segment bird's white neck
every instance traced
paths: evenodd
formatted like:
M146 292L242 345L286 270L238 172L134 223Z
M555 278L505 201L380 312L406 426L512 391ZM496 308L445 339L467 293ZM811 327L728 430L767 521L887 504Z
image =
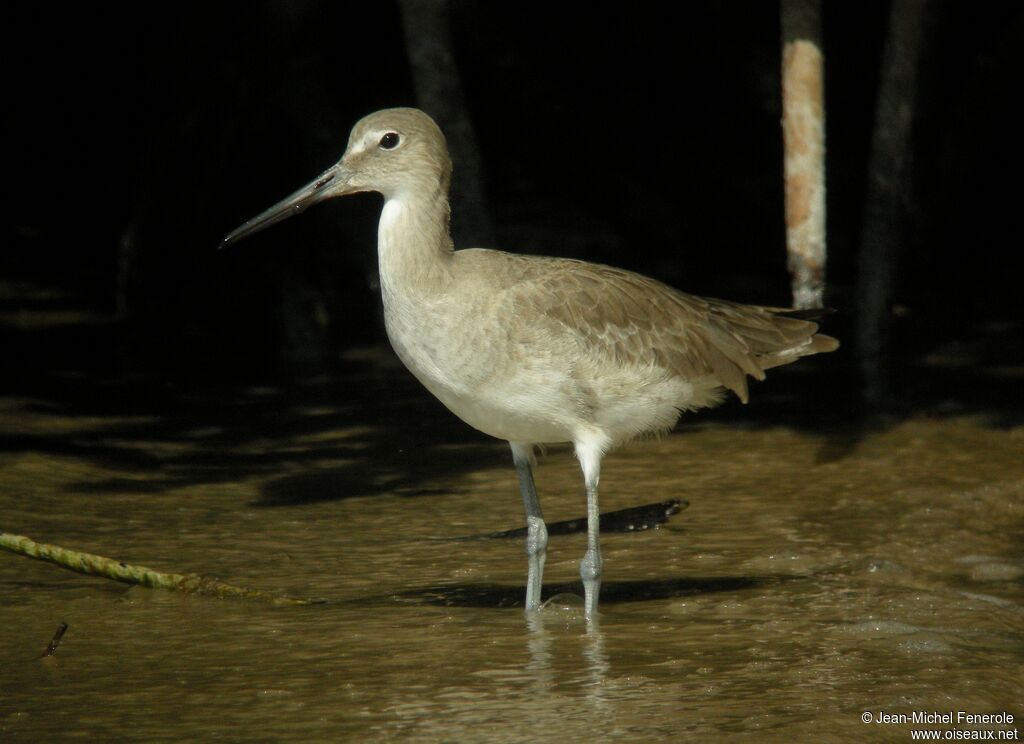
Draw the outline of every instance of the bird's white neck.
M451 278L450 265L454 250L449 231L449 208L446 189L438 188L425 191L406 190L387 197L380 218L378 232L378 252L381 286L387 303L389 293L405 294L443 290Z

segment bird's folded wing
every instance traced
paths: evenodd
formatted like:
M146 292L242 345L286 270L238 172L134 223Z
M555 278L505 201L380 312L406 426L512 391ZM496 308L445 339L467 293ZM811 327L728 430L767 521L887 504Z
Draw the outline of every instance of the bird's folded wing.
M688 380L711 377L747 402L747 375L763 380L765 369L792 361L805 354L832 350L838 344L828 336L815 336L817 323L781 315L784 309L739 304L685 294L654 280L624 270L566 259L549 259L543 272L515 288L515 299L534 317L543 316L560 325L564 332L575 337L590 353L603 355L610 363L656 365Z

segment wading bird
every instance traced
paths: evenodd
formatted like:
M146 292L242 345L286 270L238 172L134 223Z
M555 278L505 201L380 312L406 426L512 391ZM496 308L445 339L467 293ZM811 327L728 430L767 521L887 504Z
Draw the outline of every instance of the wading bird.
M317 179L227 235L225 246L331 197L374 190L385 197L378 228L379 270L387 335L402 363L452 412L477 430L509 442L526 512L528 570L526 611L538 609L548 536L532 476L535 444L571 442L582 469L587 498L587 549L580 565L588 621L596 617L602 572L599 532L598 486L602 456L611 449L640 436L668 432L682 412L716 405L728 389L747 402L747 376L763 380L764 370L838 347L836 339L817 333L818 325L784 309L746 305L688 295L640 274L577 260L521 255L481 248L455 250L449 232L449 187L452 170L445 137L431 118L417 109L399 108L373 112L355 125L342 158Z

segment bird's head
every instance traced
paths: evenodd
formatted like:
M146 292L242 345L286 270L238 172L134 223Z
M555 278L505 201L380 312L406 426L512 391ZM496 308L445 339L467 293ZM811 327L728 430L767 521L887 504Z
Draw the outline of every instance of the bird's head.
M389 199L406 193L447 191L450 179L451 165L444 135L432 119L421 110L410 108L396 108L378 111L363 118L353 128L345 151L341 159L313 181L245 223L224 238L220 247L227 246L304 210L313 204L332 197L361 192L377 191Z

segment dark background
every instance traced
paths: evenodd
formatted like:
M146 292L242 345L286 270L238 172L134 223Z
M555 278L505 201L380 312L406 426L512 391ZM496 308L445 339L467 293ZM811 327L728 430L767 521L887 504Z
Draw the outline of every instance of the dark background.
M374 251L380 197L366 194L322 205L226 251L215 250L222 235L323 171L342 154L352 123L373 109L418 104L396 3L273 2L44 6L8 10L4 49L8 168L0 304L5 383L11 393L51 394L71 376L113 385L156 374L175 378L180 390L213 379L225 384L261 377L336 373L355 363L345 351L384 342ZM601 11L591 3L489 3L452 0L451 37L469 118L475 128L495 246L511 251L579 257L634 269L689 292L757 303L790 304L783 238L779 7L765 2L638 3ZM1022 372L1020 274L1021 75L1024 56L1024 8L1018 3L930 2L925 7L917 88L907 102L914 113L906 199L892 227L901 236L892 311L890 410L1019 413ZM838 411L861 412L853 335L864 202L889 2L826 3L824 23L827 89L829 304L837 309L827 328L845 344L814 379ZM457 247L478 244L454 205Z

